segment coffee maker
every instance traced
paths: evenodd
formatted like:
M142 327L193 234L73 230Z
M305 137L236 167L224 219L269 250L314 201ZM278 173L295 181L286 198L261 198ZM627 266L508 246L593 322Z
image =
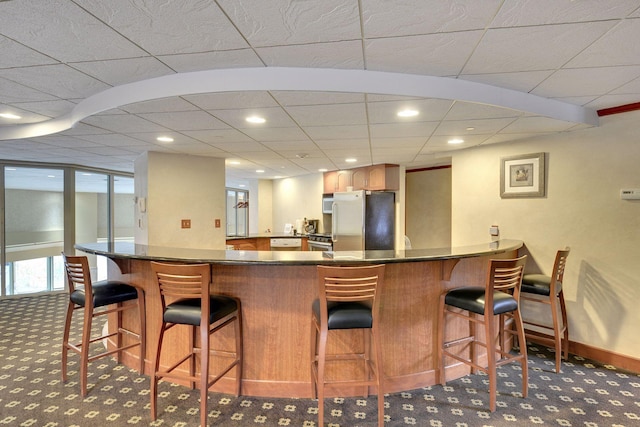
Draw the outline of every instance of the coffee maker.
M305 229L305 233L308 234L313 234L318 232L319 223L319 219L308 219L307 221L306 219Z

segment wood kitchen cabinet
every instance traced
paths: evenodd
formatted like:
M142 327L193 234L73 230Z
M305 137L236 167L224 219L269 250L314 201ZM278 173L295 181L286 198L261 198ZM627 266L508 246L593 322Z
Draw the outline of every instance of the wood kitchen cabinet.
M325 172L323 177L324 179L324 193L328 193L341 192L347 191L347 187L352 185L352 170L340 170L338 171Z
M346 186L352 186L354 190L372 190L377 191L388 190L395 191L399 189L399 166L391 164L380 164L371 166L364 167L341 171L328 172L324 174L324 193L331 193L341 191L346 191Z

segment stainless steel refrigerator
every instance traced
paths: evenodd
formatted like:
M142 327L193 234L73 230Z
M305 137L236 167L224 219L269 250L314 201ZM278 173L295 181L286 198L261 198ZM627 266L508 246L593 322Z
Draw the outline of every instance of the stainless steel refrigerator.
M395 250L395 192L375 192L353 191L334 193L332 209L332 238L334 251L388 250Z

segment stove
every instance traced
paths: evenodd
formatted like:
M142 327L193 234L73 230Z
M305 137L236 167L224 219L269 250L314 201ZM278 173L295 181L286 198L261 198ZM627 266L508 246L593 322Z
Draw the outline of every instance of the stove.
M308 235L308 246L310 251L330 251L333 249L332 242L331 234L317 233L313 233Z

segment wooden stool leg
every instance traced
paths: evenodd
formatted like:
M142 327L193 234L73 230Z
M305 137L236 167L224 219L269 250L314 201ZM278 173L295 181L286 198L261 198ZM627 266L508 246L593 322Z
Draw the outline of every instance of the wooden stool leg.
M208 379L210 355L210 345L209 324L205 325L200 325L199 329L200 331L201 350L200 359L200 384L201 412L200 416L201 422L201 426L203 427L207 426L207 418L208 414L207 410L208 390Z
M87 392L88 374L88 363L91 334L93 315L93 307L87 303L84 308L83 330L82 337L80 359L80 378L81 396L84 398Z
M380 334L379 327L375 325L374 326L371 331L372 335L373 346L375 354L375 364L376 372L375 374L378 382L377 386L378 402L378 427L384 427L384 376L382 362L382 354Z
M146 313L145 298L144 293L141 289L137 288L138 297L137 302L137 306L139 314L139 320L140 330L139 334L140 342L140 355L139 372L142 376L145 371L146 349Z
M485 313L484 319L485 333L485 342L487 346L487 371L489 379L490 399L490 411L494 412L496 408L497 392L497 384L496 386L497 378L496 352L493 346L496 338L494 327L494 321L493 316L489 316ZM476 359L473 363L477 363Z
M151 393L151 418L154 422L157 418L157 414L158 380L157 373L159 373L161 352L165 330L165 325L164 322L161 326L158 341L154 364L153 372L150 379L151 381L150 393Z
M238 314L234 326L235 334L236 354L236 358L240 360L236 366L236 397L240 396L241 392L241 388L243 368L243 359L241 355L243 354L242 333L242 323L241 310L242 309L238 308Z
M318 405L318 426L324 426L324 404L325 366L326 348L328 332L327 330L321 330L319 335L318 358L318 369L317 367L318 375L317 391Z
M63 339L61 361L61 366L62 380L64 383L67 379L67 377L68 349L69 339L72 317L74 310L74 305L70 300L69 302L66 314L64 327L63 334Z
M561 290L558 295L558 297L560 304L563 326L563 340L562 344L565 361L569 359L569 341L568 320L567 316L566 305L563 291Z
M437 353L438 361L438 370L436 373L438 383L442 385L446 384L445 362L444 358L445 328L446 313L445 300L445 295L444 293L440 296L439 307L439 322L437 336L438 343L437 347L438 355Z
M519 346L519 352L522 357L520 360L522 373L522 391L523 397L527 398L528 392L528 372L527 351L523 320L519 308L513 312L513 316L518 339L519 342L524 343Z
M551 310L553 327L554 337L555 361L555 367L556 373L560 373L562 352L562 338L559 321L560 322L558 314L558 298L554 295L550 295L550 306Z
M311 380L312 392L311 396L313 399L317 398L317 389L318 385L316 381L315 372L315 365L317 358L318 332L315 321L312 318L311 327L311 348L310 352L311 358Z

